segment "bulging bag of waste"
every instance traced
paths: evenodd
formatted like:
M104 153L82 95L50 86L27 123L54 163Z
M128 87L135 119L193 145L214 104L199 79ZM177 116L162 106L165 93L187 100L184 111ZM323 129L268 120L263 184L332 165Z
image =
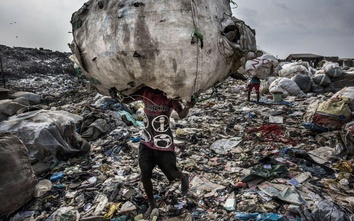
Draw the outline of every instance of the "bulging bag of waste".
M317 109L317 112L320 113L328 115L333 116L344 123L348 122L352 120L352 116L351 111L348 104L349 103L348 99L342 98L332 98L320 103Z
M26 203L32 197L37 180L34 172L32 169L31 164L26 147L18 137L5 133L0 134L0 205L0 220L18 209Z
M263 80L273 73L274 68L278 66L279 61L272 55L268 54L265 54L261 56L251 60L248 60L245 65L245 73L251 76L257 76L258 78Z
M328 86L332 83L330 78L327 75L320 72L318 72L312 77L312 81L317 85L319 85L323 87L327 87Z
M312 82L310 76L305 74L297 74L291 78L299 87L303 92L307 92L306 93L311 91Z
M282 93L283 95L282 94L283 97L292 96L302 96L306 95L304 93L294 81L288 78L279 78L274 81L271 84L269 88L270 93L274 94L275 93Z
M325 72L326 75L332 78L342 77L345 73L339 65L338 63L332 62L326 62L323 66L322 68Z
M71 59L77 62L85 75L101 94L108 95L108 90L113 87L125 94L132 94L144 85L164 91L169 98L178 98L190 100L192 95L205 91L237 70L243 63L239 60L249 52L256 51L255 32L241 20L233 18L229 0L182 0L178 1L164 0L148 0L139 2L131 0L121 1L99 1L89 0L71 17L73 40L69 47L74 55Z
M349 86L351 87L345 87L340 90L334 94L331 98L337 98L335 97L344 98L348 99L349 103L350 104L348 104L351 110L354 111L354 86Z
M314 102L314 105L310 104L307 112L304 116L304 122L316 124L313 126L319 126L323 129L328 131L333 130L339 130L346 123L352 120L350 108L347 103L348 101L344 99L334 98L336 99L330 99L326 101L320 103L318 102ZM317 103L318 105L315 114L313 108Z
M308 68L304 65L303 65L302 61L297 62L284 64L278 72L278 75L281 77L291 78L296 75L299 74L309 75L311 74Z

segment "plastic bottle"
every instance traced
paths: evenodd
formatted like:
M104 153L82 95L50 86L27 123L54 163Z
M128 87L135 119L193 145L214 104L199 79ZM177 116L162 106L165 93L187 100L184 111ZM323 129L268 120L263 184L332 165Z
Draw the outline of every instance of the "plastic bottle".
M228 197L225 202L224 204L224 208L229 211L233 211L235 210L236 202L235 198L235 194L233 191Z
M64 177L64 173L63 172L59 172L54 174L50 177L50 181L53 182L60 180Z

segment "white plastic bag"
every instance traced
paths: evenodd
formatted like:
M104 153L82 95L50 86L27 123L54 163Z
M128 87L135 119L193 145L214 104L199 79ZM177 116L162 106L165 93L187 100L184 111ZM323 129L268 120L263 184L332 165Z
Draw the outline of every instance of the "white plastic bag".
M83 117L63 111L39 110L37 111L32 111L12 116L8 120L0 122L0 132L10 132L17 135L24 143L28 149L28 153L31 159L35 159L42 160L46 157L52 155L56 155L57 157L66 158L76 157L85 154L90 150L90 146L87 141L83 140L80 135L76 131L76 125Z

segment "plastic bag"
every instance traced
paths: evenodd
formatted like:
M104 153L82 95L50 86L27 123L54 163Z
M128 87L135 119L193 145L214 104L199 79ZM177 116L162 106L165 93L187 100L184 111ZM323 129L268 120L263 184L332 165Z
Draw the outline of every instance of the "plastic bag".
M311 218L314 220L322 220L341 221L349 221L349 215L345 213L343 209L341 209L339 205L335 203L328 200L323 200L319 202L318 202L316 206L317 206L317 209L311 213Z
M316 73L312 78L312 80L315 84L325 87L329 86L332 83L329 77L325 74Z
M298 74L291 78L291 80L292 80L296 83L303 92L310 92L311 90L312 83L311 79L308 75L302 74Z
M226 139L221 139L216 141L212 144L210 148L216 153L221 154L226 154L239 144L242 140L240 137L232 137L234 138Z
M348 104L349 103L348 99L342 98L344 99L332 98L330 99L319 104L319 105L317 109L317 113L324 114L333 117L337 120L341 121L344 123L348 122L352 120L352 116L351 111Z
M0 132L11 132L18 135L27 147L30 158L33 159L43 160L46 156L55 155L63 159L80 156L86 153L90 150L90 146L87 141L83 140L80 135L76 131L76 124L81 120L80 116L69 113L65 111L60 111L40 110L38 111L32 111L10 117L9 119L0 123Z

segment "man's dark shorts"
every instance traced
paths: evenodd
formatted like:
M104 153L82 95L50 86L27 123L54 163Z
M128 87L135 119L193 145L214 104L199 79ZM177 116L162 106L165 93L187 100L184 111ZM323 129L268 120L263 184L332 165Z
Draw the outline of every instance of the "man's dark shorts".
M166 176L169 181L172 181L179 178L180 172L177 168L176 163L176 156L174 152L170 151L163 151L155 150L144 145L144 144L140 143L139 150L139 164L141 171L141 179L144 180L151 179L152 175L152 171L157 164L159 167L163 172Z

